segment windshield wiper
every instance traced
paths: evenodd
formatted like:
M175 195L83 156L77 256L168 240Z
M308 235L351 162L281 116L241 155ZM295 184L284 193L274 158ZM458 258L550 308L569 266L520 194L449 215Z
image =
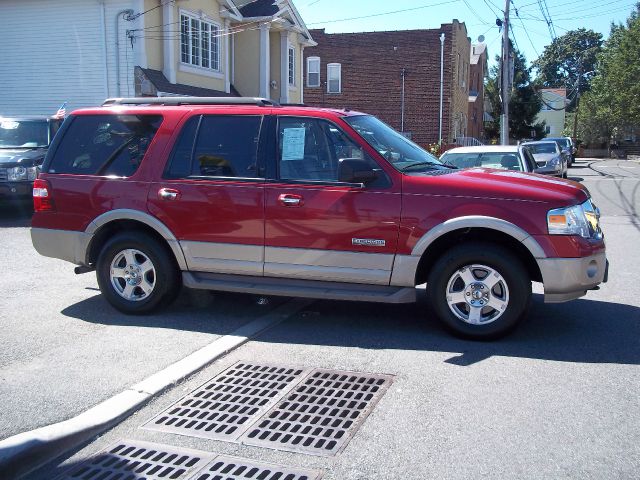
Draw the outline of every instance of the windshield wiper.
M409 165L403 167L398 170L401 172L403 172L411 168L421 166L440 167L444 167L444 165L439 163L426 161L423 161L419 162L415 162ZM434 169L438 169L436 168L431 168Z

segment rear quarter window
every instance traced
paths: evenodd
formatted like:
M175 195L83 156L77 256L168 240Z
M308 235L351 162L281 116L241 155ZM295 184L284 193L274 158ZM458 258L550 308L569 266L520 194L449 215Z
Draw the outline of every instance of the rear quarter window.
M127 177L133 175L137 170L162 121L162 116L158 115L80 115L75 117L65 132L48 166L48 173L90 175Z

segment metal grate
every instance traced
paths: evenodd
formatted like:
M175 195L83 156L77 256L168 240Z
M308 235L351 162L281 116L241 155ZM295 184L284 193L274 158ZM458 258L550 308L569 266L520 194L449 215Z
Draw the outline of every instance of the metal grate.
M276 403L279 398L303 378L307 371L303 369L262 364L238 363L212 379L145 424L143 428L153 430L211 439L234 441L263 413Z
M317 471L290 468L261 462L253 461L235 457L221 455L217 457L206 467L195 475L192 480L239 480L243 479L266 480L317 480L321 478L321 473Z
M309 376L261 419L256 422L239 440L244 444L318 455L334 455L343 449L390 385L393 376L356 373L321 369L314 369Z
M201 469L215 457L211 454L144 442L124 440L101 452L91 457L84 462L70 469L57 480L70 480L74 479L91 480L182 480Z

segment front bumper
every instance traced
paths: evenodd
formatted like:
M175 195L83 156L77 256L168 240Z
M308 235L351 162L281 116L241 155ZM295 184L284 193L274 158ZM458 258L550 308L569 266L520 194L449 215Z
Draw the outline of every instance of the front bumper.
M605 251L587 257L577 258L550 258L536 259L542 275L545 295L545 303L560 303L584 296L588 290L596 288L599 284L608 281L608 264Z
M549 175L561 176L562 174L562 164L557 164L559 165L550 165L540 166L536 168L535 173Z
M0 182L0 198L5 198L9 197L14 198L32 198L33 181L23 181L21 182Z

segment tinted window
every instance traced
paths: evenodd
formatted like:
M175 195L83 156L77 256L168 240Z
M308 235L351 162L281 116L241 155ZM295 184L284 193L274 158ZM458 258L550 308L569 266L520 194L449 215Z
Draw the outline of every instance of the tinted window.
M127 177L135 173L141 162L162 121L162 117L158 115L93 115L89 116L78 116L73 119L54 155L48 169L48 173L58 173L113 176Z
M469 168L478 167L502 169L506 169L518 171L522 171L522 166L518 154L514 152L474 152L470 153L446 153L441 157L441 161L459 168Z
M204 116L199 127L192 166L192 176L212 176L258 178L257 153L262 117L252 116Z
M262 116L203 116L190 119L185 126L174 149L170 166L165 175L172 178L201 177L224 177L259 178L257 160Z
M190 176L191 172L191 159L192 159L196 133L200 120L201 116L196 116L190 118L184 126L181 132L172 154L169 167L165 173L165 177L172 178L182 178Z
M355 142L334 124L323 120L310 118L280 117L278 131L279 147L279 174L281 179L294 180L326 181L333 182L338 181L338 164L340 159L349 158L356 158L365 160L384 177L383 173L373 159L368 156L362 147Z

